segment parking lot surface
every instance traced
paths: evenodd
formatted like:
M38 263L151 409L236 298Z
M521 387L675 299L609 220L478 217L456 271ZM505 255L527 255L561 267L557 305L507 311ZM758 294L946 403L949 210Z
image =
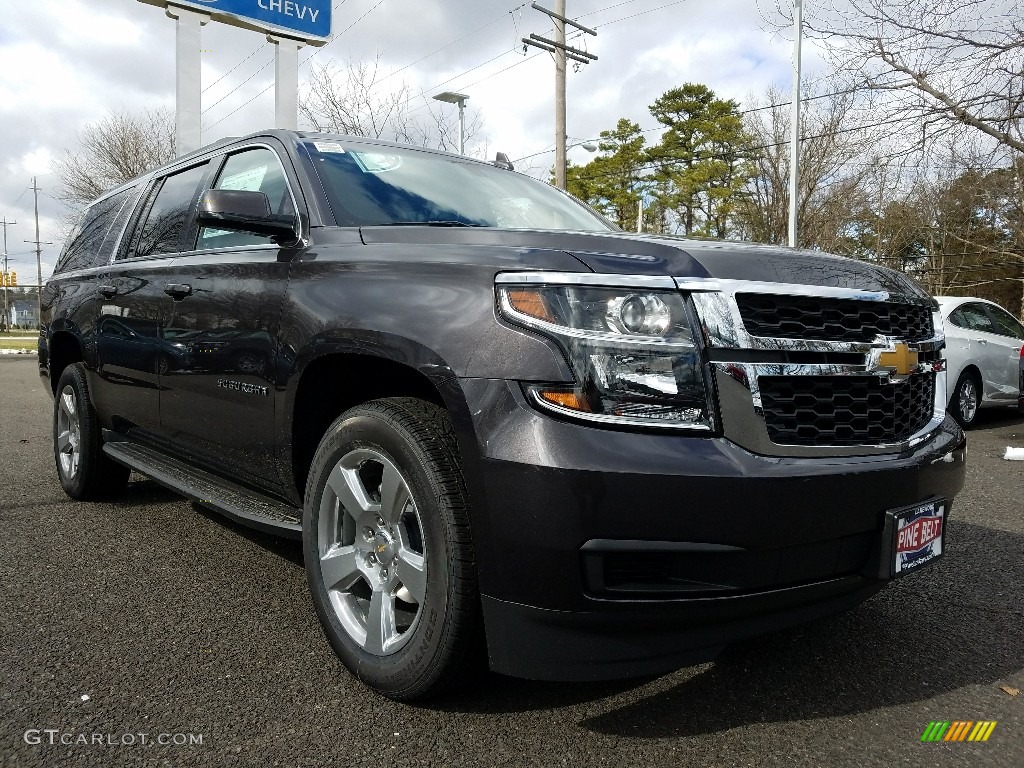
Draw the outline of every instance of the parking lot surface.
M715 661L655 679L604 684L535 683L486 674L471 689L421 706L395 704L361 687L333 656L317 624L306 588L299 544L254 532L202 511L138 474L117 503L75 503L63 495L52 464L49 401L37 376L35 358L2 357L0 369L0 766L249 766L572 765L755 766L1024 766L1024 463L1003 460L1006 446L1024 447L1024 420L1014 412L985 413L969 438L967 487L953 506L944 559L904 578L849 614L733 646ZM932 721L997 721L987 743L921 743L922 733Z

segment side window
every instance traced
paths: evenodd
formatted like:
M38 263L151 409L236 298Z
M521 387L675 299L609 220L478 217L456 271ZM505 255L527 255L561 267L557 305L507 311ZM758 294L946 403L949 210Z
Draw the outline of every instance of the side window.
M166 253L181 251L181 239L189 219L189 213L199 185L208 168L208 162L164 178L152 194L148 208L133 235L126 257L143 257Z
M128 195L114 217L111 225L99 249L102 263L108 262L120 240L121 236L125 229L138 202L140 187L134 187L124 192Z
M252 148L229 156L219 174L214 188L263 192L267 195L272 213L280 215L294 215L294 208L282 166L276 154L268 148ZM273 244L269 237L214 228L202 228L199 232L196 249L206 249Z
M110 250L104 251L103 246L119 213L135 190L129 189L101 201L87 209L60 256L55 272L65 272L103 265L109 259Z
M986 305L989 314L995 325L994 333L1019 339L1024 339L1024 326L1010 314L1001 308L996 306Z
M959 308L950 315L950 319L953 324L966 329L991 333L996 333L996 330L985 311L983 306L976 304L966 304Z

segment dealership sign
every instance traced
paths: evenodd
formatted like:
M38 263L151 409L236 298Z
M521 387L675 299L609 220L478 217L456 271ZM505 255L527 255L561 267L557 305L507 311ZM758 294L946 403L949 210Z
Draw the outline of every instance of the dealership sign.
M331 31L332 0L170 0L140 0L149 4L163 6L169 5L198 10L209 14L214 20L249 29L283 35L303 40L313 45L320 45L327 41Z

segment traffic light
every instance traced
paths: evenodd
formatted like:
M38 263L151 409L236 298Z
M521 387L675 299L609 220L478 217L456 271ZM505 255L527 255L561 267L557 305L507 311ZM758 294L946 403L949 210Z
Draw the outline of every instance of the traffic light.
M17 273L12 270L9 274L9 286L13 287L17 287Z

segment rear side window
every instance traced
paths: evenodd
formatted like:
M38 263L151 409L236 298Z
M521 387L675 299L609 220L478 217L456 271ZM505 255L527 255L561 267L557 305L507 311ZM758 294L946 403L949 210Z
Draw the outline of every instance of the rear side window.
M79 224L69 238L56 267L55 272L66 272L98 266L107 263L113 246L105 247L110 240L116 240L116 236L124 225L124 220L118 215L126 208L130 210L131 206L127 204L133 196L134 188L130 188L98 202L86 210ZM117 232L111 238L111 234L116 228ZM119 221L119 226L113 226Z
M144 257L181 251L182 236L189 221L190 211L200 183L206 173L208 162L169 176L162 180L150 195L150 201L137 226L125 258Z
M991 333L997 332L987 314L982 306L975 304L967 304L954 311L950 316L950 320L952 324L965 329Z
M989 305L987 307L988 311L996 326L995 332L999 334L1019 339L1024 339L1024 326L1010 314L1001 308Z
M214 188L263 192L267 195L272 213L280 215L294 215L294 207L281 163L273 150L261 147L243 151L229 156L219 174ZM200 230L196 249L205 249L272 244L270 237L207 227Z

